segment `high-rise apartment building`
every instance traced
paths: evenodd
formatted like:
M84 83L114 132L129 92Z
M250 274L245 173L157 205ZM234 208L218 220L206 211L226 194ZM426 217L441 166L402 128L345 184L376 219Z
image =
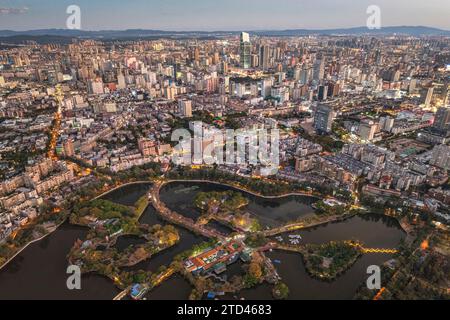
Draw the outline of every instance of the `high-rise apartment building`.
M98 80L90 80L88 83L88 92L91 94L103 94L104 92L104 88L103 83L101 79L96 79Z
M260 67L264 70L268 70L270 67L270 47L267 45L262 45L260 48L260 56L259 63Z
M318 59L314 65L314 75L313 73L314 80L319 81L323 80L324 79L325 69L325 63L323 59L319 60Z
M434 125L435 128L441 130L446 130L450 129L450 108L444 107L440 107L442 108L439 108L435 116Z
M430 161L430 164L435 166L441 168L448 170L450 169L450 147L446 145L439 145L434 148L432 153L432 157Z
M422 92L421 99L425 107L429 107L431 104L434 92L434 87L429 87L431 88L425 89Z
M332 124L334 120L335 116L335 113L332 107L324 104L320 104L317 108L314 118L314 128L320 133L327 133L331 132L332 128Z
M192 117L192 101L184 99L178 101L179 113L184 117L188 117L188 118Z

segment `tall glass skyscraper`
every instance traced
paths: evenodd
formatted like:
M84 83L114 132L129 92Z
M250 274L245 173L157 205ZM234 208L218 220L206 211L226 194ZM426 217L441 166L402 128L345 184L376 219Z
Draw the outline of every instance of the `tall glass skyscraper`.
M251 64L251 47L250 36L248 33L242 32L240 38L240 63L241 67L245 69L250 68Z

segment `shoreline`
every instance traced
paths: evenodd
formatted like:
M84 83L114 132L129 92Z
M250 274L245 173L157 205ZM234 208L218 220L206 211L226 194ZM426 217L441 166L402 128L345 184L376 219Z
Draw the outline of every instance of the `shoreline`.
M148 181L141 181L129 182L113 188L107 191L106 191L99 195L91 199L90 201L95 200L96 200L113 192L122 188L130 185L141 184L151 184L154 182L150 180L146 180Z
M67 221L68 221L68 218L65 218L62 222L57 225L54 226L51 231L40 237L29 242L18 250L14 255L7 260L4 264L0 266L0 271L4 268L10 263L21 253L31 245L44 239L52 234L56 231L57 231L59 227Z
M165 185L176 182L209 183L229 187L245 193L267 199L277 199L286 198L292 196L298 196L314 198L319 200L324 198L318 196L305 193L293 192L285 194L273 196L269 196L263 195L254 191L242 188L242 187L230 184L231 183L219 182L210 180L188 179L190 180L182 179L173 179L162 182L161 189Z
M300 193L291 193L275 196L264 196L252 191L247 190L231 184L207 180L192 179L194 180L174 179L176 180L168 180L163 182L161 186L162 187L167 184L180 182L193 183L210 183L215 185L219 185L231 188L242 192L251 195L263 198L270 199L285 198L291 196L304 196L319 199L319 197ZM28 243L19 250L0 267L1 270L10 263L21 253L31 245L44 239L48 236L57 231L60 226L67 222L69 217L67 217L62 222L52 227L52 230L43 236L33 240ZM130 185L137 185L141 184L146 185L150 185L155 182L151 180L147 180L143 181L138 181L126 183L115 187L110 190L106 191L90 200L98 199L117 190ZM305 263L305 269L308 275L312 278L318 279L314 274L308 271ZM335 275L333 279L327 279L326 282L332 282L341 275L340 271L339 274ZM117 284L113 282L118 291L123 289L117 285ZM103 275L106 279L112 280L109 276ZM357 260L357 259L350 265L350 269ZM329 221L328 222L324 222L324 224L333 223ZM123 293L121 292L115 297L118 297ZM95 272L87 272L87 274L91 273L96 274ZM348 271L348 269L341 272L344 273ZM398 218L392 217L399 222ZM404 230L400 224L400 228L404 231ZM383 217L387 215L379 215ZM346 219L351 217L346 217ZM335 220L339 221L340 219Z
M181 182L202 183L209 183L229 187L234 189L248 194L266 199L281 199L286 198L292 196L297 196L308 197L320 200L325 198L321 197L304 193L289 193L281 195L273 196L266 196L243 188L238 186L233 185L229 183L218 182L209 180L191 179L174 179L172 180L168 180L163 182L160 188L171 183ZM369 211L370 212L363 212L355 213L351 215L343 215L332 221L328 221L320 222L316 225L311 226L304 229L317 227L326 224L335 222L344 221L358 215L377 214ZM394 218L398 223L400 228L407 236L409 233L404 227L399 219L395 217L389 216L384 214L380 214L380 216Z
M57 231L59 227L67 221L70 223L70 218L66 217L62 222L57 225L50 231L46 234L40 237L29 242L20 248L16 253L3 263L0 267L0 271L5 267L21 253L31 245L44 239L48 236L52 234L56 231ZM98 199L112 192L121 188L129 185L140 184L149 184L153 183L153 182L149 180L147 181L141 181L129 182L106 191L99 195L91 199L90 201ZM76 225L78 224L73 224Z
M210 180L190 179L175 179L171 180L164 181L161 187L168 184L173 183L179 182L204 183L210 183L212 184L226 186L245 193L267 199L276 199L285 198L291 196L298 196L309 197L314 198L319 200L324 199L317 196L311 195L304 193L290 193L281 195L273 196L266 196L253 191L248 190L241 188L243 187L233 185L229 183L219 182ZM37 239L31 241L25 245L20 249L0 267L0 271L22 252L32 244L42 240L56 231L62 224L68 220L68 216L64 221L57 225L52 231L41 237ZM117 186L91 199L90 201L98 199L112 192L122 188L130 185L143 184L152 184L155 182L151 180L140 180L142 181L137 181L125 183L119 186ZM403 227L400 222L397 218L393 217L399 224L401 229L408 235L408 233Z

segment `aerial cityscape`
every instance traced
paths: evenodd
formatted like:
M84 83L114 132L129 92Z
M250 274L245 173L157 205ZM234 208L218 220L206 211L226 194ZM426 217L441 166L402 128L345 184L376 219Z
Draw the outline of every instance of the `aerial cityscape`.
M123 20L84 1L54 5L45 0L40 11L35 1L0 1L0 300L448 300L450 296L450 45L449 2L432 0L421 17L398 14L378 6L364 1L347 13L338 11L336 17L327 20L316 6L330 5L326 12L334 9L333 1L321 0L305 9L308 15L302 24L295 24L297 4L282 0L278 9L264 0L268 7L251 12L249 1L242 1L247 13L235 12L224 3L209 7L203 0L189 6L178 1L168 4L150 0L153 20L146 23L138 12L133 20L124 4ZM122 5L112 1L111 6L118 10Z

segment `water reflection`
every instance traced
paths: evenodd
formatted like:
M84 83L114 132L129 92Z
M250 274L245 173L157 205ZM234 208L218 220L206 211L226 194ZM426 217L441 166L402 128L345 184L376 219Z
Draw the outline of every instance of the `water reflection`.
M45 239L31 245L0 271L0 299L112 299L119 291L109 279L93 274L83 276L81 291L69 291L66 286L67 255L77 239L86 239L87 229L66 224ZM322 282L311 278L306 272L300 255L278 251L267 253L270 258L282 261L276 267L284 281L290 288L290 299L351 299L359 285L367 278L366 271L368 265L383 263L391 257L387 255L373 254L365 255L347 272L332 283ZM396 248L404 235L395 219L373 215L364 215L351 218L343 222L333 223L315 228L296 232L302 236L302 243L322 243L334 240L343 240L356 239L362 241L369 247ZM291 197L269 200L246 194L250 200L248 210L262 219L265 225L276 225L306 215L312 214L313 210L310 206L316 199L305 197ZM186 216L197 217L200 213L193 205L193 199L199 191L225 191L231 188L209 183L172 183L164 187L160 196L168 207ZM149 270L155 272L160 266L170 264L175 256L197 244L207 240L177 226L182 240L176 245L131 268L133 270ZM181 277L176 275L148 294L147 298L152 300L163 299L187 299L191 291L190 285ZM104 198L126 205L132 205L148 190L149 184L128 186L109 194ZM243 290L235 297L249 299L272 299L272 285L264 284L255 288ZM140 219L141 223L150 225L166 223L157 214L153 208L149 206ZM242 273L241 263L230 265L227 276L231 277ZM126 247L128 239L124 238L116 245ZM233 299L233 294L222 298ZM219 228L224 226L214 225Z
M102 199L108 200L117 203L128 206L133 206L137 200L141 197L146 194L150 187L151 187L152 183L141 183L137 184L131 184L121 188L119 188L103 196Z
M179 275L176 275L165 281L162 285L153 289L153 290L146 294L145 298L148 300L187 300L192 290L191 285L183 278Z
M211 183L183 182L175 182L165 185L161 190L161 200L172 210L180 213L187 217L196 220L201 214L200 210L195 207L193 200L199 192L211 192L213 191L220 192L232 190L240 192L249 199L249 205L244 209L258 218L263 226L275 227L291 221L297 220L298 218L310 216L314 214L314 209L310 206L318 200L312 197L298 196L291 196L280 198L271 199L263 198L241 191L232 187Z
M82 290L68 290L66 284L67 276L66 271L68 264L66 256L77 239L84 239L87 233L87 229L70 225L67 223L62 225L59 229L40 242L32 244L22 252L10 263L0 271L0 300L15 299L31 300L40 299L64 300L79 299L111 299L119 292L109 279L93 274L83 276L81 282L82 286Z

